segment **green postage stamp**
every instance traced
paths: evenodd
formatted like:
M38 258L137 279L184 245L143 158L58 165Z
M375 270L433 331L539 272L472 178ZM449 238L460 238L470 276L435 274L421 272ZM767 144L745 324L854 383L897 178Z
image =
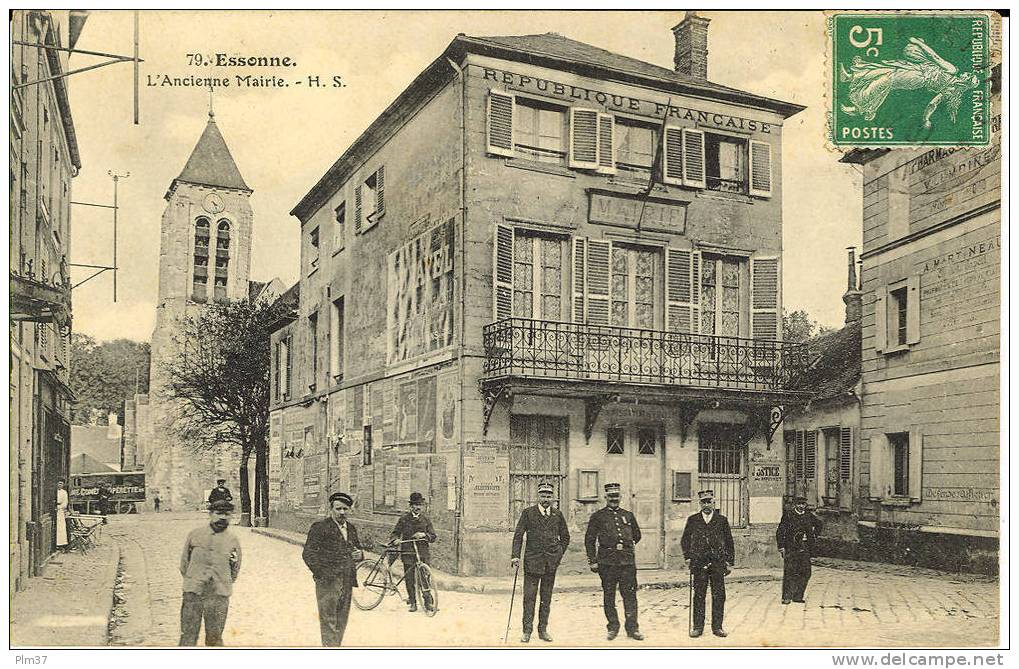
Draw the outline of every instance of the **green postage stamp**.
M941 145L960 146L988 146L991 132L990 93L990 17L982 13L910 13L848 12L829 15L832 80L830 122L833 144L844 147L915 146Z

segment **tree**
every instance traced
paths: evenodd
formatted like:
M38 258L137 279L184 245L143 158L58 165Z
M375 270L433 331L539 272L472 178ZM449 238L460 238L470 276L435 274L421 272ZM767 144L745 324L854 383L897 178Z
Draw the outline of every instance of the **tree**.
M93 424L98 421L105 423L108 413L116 413L122 420L124 401L133 397L136 392L143 393L148 392L149 378L150 344L124 339L100 342L85 334L71 333L70 386L76 397L71 422L75 424Z
M209 304L182 318L178 323L176 354L163 364L168 379L167 394L177 401L172 430L197 452L210 451L228 444L237 447L240 455L240 497L242 514L251 514L251 498L248 483L250 455L255 453L255 517L268 517L268 443L270 360L270 326L278 320L283 308L279 303L241 301Z
M789 342L804 342L817 335L821 335L834 329L820 324L815 320L811 319L809 314L804 309L791 312L783 310L783 340Z

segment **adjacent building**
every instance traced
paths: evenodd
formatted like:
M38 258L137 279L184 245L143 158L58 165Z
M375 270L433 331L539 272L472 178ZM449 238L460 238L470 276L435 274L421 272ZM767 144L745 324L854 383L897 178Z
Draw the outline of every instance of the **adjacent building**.
M870 555L889 560L996 572L1000 517L1000 336L1001 222L1000 65L992 78L993 140L987 148L852 151L843 161L863 165L863 390L859 473L860 535Z
M71 324L71 288L68 271L71 225L71 186L81 164L67 92L67 52L59 50L73 47L82 26L81 15L44 11L12 11L10 26L13 41L24 43L11 46L10 139L9 165L10 351L10 592L24 588L26 578L35 575L45 559L54 551L55 533L54 519L57 481L67 476L69 466L70 412L69 364Z
M302 234L300 280L294 292L295 309L272 336L271 523L304 530L323 511L330 490L352 491L360 530L378 539L387 536L412 491L424 492L439 539L431 553L438 566L469 575L506 571L512 528L522 508L535 500L538 482L550 480L572 530L580 537L591 513L603 504L603 483L618 481L643 530L637 561L648 569L683 564L678 540L699 488L712 488L736 532L741 562L770 558L785 491L781 417L810 394L785 387L805 361L804 346L781 343L782 124L803 107L713 83L707 77L708 20L690 13L677 27L674 71L553 34L456 38L336 161L294 208ZM574 540L567 563L583 563L582 542Z

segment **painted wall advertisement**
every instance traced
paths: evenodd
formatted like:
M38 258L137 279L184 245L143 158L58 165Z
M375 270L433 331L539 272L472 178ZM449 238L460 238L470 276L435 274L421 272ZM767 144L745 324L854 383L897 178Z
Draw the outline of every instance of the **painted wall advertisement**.
M464 526L473 529L509 529L509 464L508 445L488 442L466 444L463 457L464 495Z
M388 259L387 318L388 364L393 365L450 346L453 340L454 306L454 252L455 220L451 219L422 234L391 254Z
M270 417L268 469L269 485L269 501L271 510L278 510L280 506L282 467L283 422L281 413L275 411Z

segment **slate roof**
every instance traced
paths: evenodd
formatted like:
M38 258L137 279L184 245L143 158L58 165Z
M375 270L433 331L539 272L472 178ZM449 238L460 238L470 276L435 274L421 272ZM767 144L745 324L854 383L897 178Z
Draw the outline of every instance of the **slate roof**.
M818 335L807 342L808 353L810 362L807 368L792 385L794 389L811 391L815 393L811 401L815 402L847 397L860 380L862 363L862 329L860 321L855 321L838 330Z
M288 308L283 315L273 323L269 324L269 331L274 332L288 324L296 320L300 301L300 282L298 281L277 298L274 304L281 304Z
M118 471L116 469L101 462L86 453L82 453L71 458L70 467L70 475L80 474L102 473Z
M207 125L181 173L175 180L196 184L251 191L242 177L229 149L212 115L211 114Z

